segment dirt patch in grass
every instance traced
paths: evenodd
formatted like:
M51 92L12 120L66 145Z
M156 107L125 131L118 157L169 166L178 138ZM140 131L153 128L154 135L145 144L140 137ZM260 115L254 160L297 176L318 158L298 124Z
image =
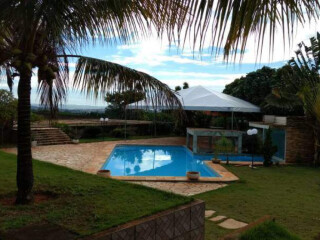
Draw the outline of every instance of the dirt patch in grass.
M57 198L58 196L58 195L51 192L35 192L33 195L33 204L38 204L46 202ZM4 206L11 206L15 205L16 196L11 194L9 195L11 196L0 196L0 204Z

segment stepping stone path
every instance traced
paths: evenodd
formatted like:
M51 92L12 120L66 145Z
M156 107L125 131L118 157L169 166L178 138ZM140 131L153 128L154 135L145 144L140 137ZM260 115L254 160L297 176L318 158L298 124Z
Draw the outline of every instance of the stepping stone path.
M238 229L244 227L248 224L244 222L241 222L231 218L225 219L228 217L219 215L218 216L212 217L216 212L217 211L211 210L206 210L205 213L205 217L211 219L207 219L209 220L216 223L221 222L217 225L219 226L226 229ZM225 220L222 222L220 221ZM210 218L211 216L212 218Z
M214 214L215 214L216 211L212 210L206 210L205 212L205 216L206 218L210 217Z
M226 219L226 216L219 216L221 215L214 217L208 220L215 222L216 222Z
M230 218L219 224L218 225L224 228L229 229L237 229L247 226L245 225L249 225L247 223L241 222Z

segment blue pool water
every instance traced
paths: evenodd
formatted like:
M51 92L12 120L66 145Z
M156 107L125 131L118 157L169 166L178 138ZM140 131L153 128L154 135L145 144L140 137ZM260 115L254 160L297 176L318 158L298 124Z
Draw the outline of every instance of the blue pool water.
M149 146L127 145L121 145L115 147L102 169L110 169L113 176L170 176L181 177L186 176L186 171L199 171L201 177L219 177L219 175L204 164L203 158L193 156L190 150L183 146ZM208 156L204 159L208 160Z
M120 145L115 147L111 154L102 168L110 170L113 176L170 176L181 177L186 176L186 171L199 171L201 177L220 177L220 175L205 165L204 160L208 160L212 158L212 155L194 155L190 150L183 146L158 146L124 145ZM245 156L230 156L229 161L251 161L251 157ZM257 157L254 161L260 161ZM221 159L224 159L224 156L220 156Z

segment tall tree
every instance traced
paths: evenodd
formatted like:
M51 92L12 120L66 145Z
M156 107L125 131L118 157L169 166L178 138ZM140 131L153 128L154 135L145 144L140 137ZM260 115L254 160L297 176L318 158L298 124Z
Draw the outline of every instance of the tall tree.
M166 9L165 2L154 3L149 1L100 1L74 0L70 1L6 0L0 2L0 23L1 27L0 38L0 66L7 72L11 72L19 76L18 93L18 145L17 168L17 185L18 189L16 203L23 204L32 201L33 174L31 149L30 104L31 77L34 69L38 68L38 78L41 103L56 108L66 97L69 77L68 58L78 58L73 81L74 87L79 88L88 94L92 94L96 97L103 96L108 92L120 91L134 89L139 86L140 91L144 93L144 97L155 104L164 104L169 106L180 103L168 86L147 74L116 64L109 62L77 55L76 49L92 42L101 41L108 42L112 37L119 36L119 42L130 42L139 36L147 34L153 27L157 27L159 34L166 28L170 29L169 22L172 12ZM12 83L12 74L8 74L8 83ZM176 11L181 10L171 7Z
M224 53L226 58L231 54L244 53L248 36L254 33L258 38L258 49L261 49L266 29L270 29L269 35L272 49L276 26L281 23L284 35L288 32L290 37L295 21L304 22L308 19L316 17L320 7L318 0L296 1L289 0L255 1L247 0L243 1L235 0L226 1L206 0L121 0L117 1L109 0L0 0L0 65L2 69L8 70L8 83L12 84L12 71L19 76L18 93L18 145L17 184L18 188L17 203L26 203L31 201L32 197L33 175L30 137L31 133L30 124L30 100L31 78L34 69L38 68L38 78L42 104L48 104L53 107L66 98L69 74L68 58L73 57L78 58L74 80L74 86L79 87L84 91L95 96L104 95L109 91L133 89L137 83L142 86L146 99L156 104L162 103L169 105L180 103L168 87L149 75L109 62L77 55L77 49L91 42L102 41L111 44L116 36L120 42L128 43L148 35L154 28L160 37L167 35L170 42L176 39L183 44L188 37L189 32L195 47L198 41L201 50L207 36L213 36L211 40L213 46L224 47Z
M189 86L188 82L184 82L183 85L183 89L188 89L189 87Z
M176 86L175 89L176 92L181 90L181 87L180 86Z
M109 105L106 108L105 112L106 116L107 116L111 118L118 118L122 119L124 117L125 113L125 107L129 104L137 102L144 99L144 93L136 90L127 90L129 91L120 92L110 93L106 95L105 100Z
M0 89L0 118L1 138L0 145L4 144L3 143L3 135L4 129L12 119L16 116L17 110L17 102L16 100L10 92L5 90Z
M268 67L264 67L257 70L249 73L244 76L234 80L233 82L225 86L224 93L237 97L250 102L256 105L262 106L263 103L266 96L271 93L272 88L278 80L275 78L276 70Z
M270 105L268 100L271 93L275 89L286 84L285 66L279 69L275 69L264 66L260 69L249 73L247 75L240 78L236 79L231 83L225 86L224 93L234 96L252 103L259 106L264 114L287 115L303 115L304 113L302 107L298 105L288 108L281 105Z

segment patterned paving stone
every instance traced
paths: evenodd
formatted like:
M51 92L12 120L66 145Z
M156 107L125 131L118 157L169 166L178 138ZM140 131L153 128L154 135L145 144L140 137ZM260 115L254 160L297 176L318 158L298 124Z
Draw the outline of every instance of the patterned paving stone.
M208 219L211 221L216 222L226 219L226 216L219 216L221 215Z
M248 224L243 222L242 222L229 218L231 219L228 219L219 224L218 225L224 228L229 229L238 229L246 226Z
M200 183L180 182L152 182L134 181L130 181L133 183L138 184L165 191L171 192L182 195L187 196L191 196L205 192L214 190L227 186L227 184L219 183Z
M206 210L205 213L205 217L208 218L212 216L214 214L215 214L216 211L212 210Z

